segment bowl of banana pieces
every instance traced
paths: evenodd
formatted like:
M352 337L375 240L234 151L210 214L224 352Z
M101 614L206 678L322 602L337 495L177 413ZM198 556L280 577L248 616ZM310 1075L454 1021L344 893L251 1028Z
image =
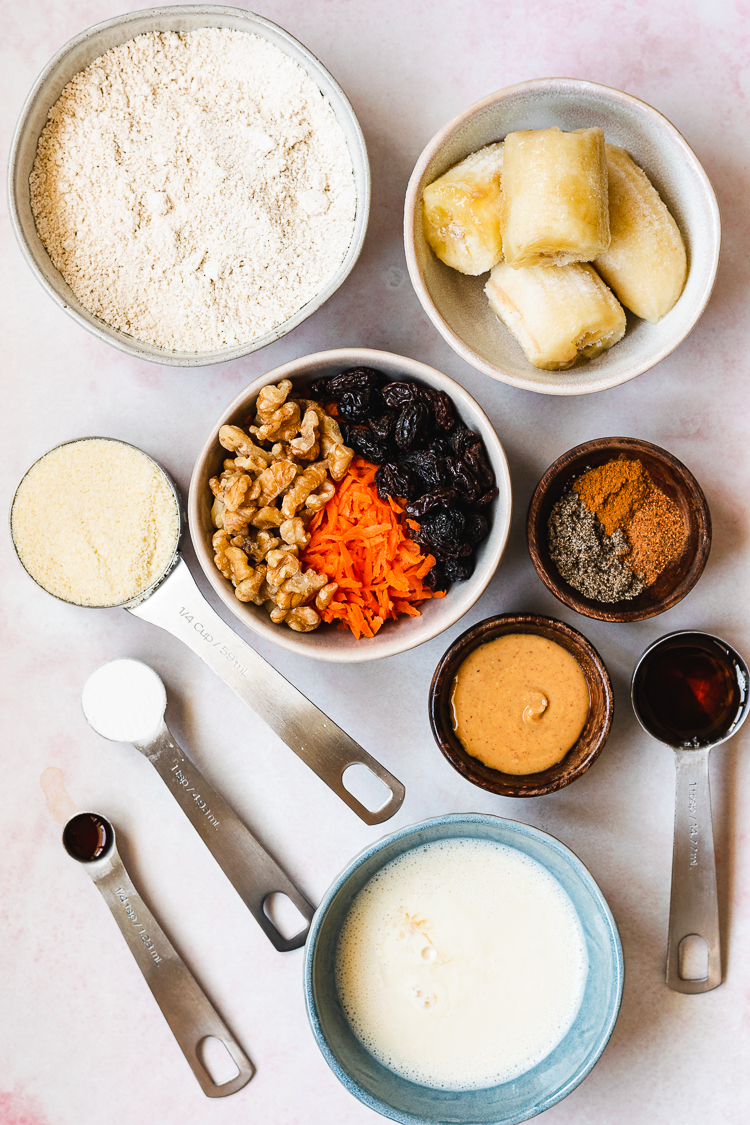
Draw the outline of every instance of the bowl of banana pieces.
M611 388L642 374L671 353L692 330L709 300L717 270L721 236L718 206L709 179L691 148L675 127L655 109L629 94L587 81L554 78L529 81L488 95L447 124L425 147L410 178L405 203L405 249L410 278L423 308L445 339L467 363L502 382L541 393L573 396Z

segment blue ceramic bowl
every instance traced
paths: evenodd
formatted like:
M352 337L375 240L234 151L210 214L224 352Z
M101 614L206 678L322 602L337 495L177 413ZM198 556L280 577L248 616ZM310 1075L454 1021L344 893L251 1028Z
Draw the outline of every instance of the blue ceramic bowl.
M333 1073L354 1096L387 1118L410 1125L514 1125L540 1114L570 1093L590 1071L607 1045L618 1015L622 996L624 969L619 933L603 895L580 859L553 837L528 825L491 815L475 814L450 814L401 829L365 849L340 874L325 895L313 919L306 946L304 980L307 1012L316 1041ZM379 1063L362 1045L352 1031L339 1002L336 985L335 960L338 937L354 897L383 866L410 849L439 840L461 837L488 840L514 847L541 863L561 883L575 906L586 937L589 960L589 972L583 1000L574 1024L559 1045L536 1067L512 1081L481 1090L458 1091L433 1089L405 1080Z

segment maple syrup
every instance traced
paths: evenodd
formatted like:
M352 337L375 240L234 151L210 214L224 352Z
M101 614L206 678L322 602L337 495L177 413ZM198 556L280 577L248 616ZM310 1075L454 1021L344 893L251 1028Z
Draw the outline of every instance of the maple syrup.
M109 849L114 837L113 829L107 820L94 813L79 813L68 821L63 831L63 843L70 856L82 862L89 862L101 858Z
M636 669L633 680L633 705L639 720L654 737L674 747L706 747L724 740L738 727L745 715L748 692L748 670L742 658L726 643L708 634L684 632L667 636L646 651Z

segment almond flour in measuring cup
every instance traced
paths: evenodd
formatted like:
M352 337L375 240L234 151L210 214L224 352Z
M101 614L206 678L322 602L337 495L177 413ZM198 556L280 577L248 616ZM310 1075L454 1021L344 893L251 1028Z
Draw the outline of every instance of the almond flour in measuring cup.
M21 562L33 579L49 593L77 605L99 607L122 605L144 593L168 568L178 547L180 520L175 494L166 475L144 452L117 439L87 438L58 446L38 460L26 473L16 493L11 512L11 534Z
M263 37L222 28L205 28L189 33L145 33L107 52L73 77L49 112L30 178L31 203L38 232L52 260L84 307L112 326L150 344L176 351L208 351L254 340L281 325L319 293L345 258L354 230L356 195L352 165L344 134L327 99L302 67Z

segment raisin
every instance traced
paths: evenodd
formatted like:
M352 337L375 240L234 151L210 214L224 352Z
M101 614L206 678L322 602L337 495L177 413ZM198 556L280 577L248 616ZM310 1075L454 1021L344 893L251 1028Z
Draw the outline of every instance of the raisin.
M481 489L485 490L491 487L494 483L494 474L487 463L481 442L477 441L466 448L463 457L464 461L468 464Z
M438 507L448 508L458 500L458 494L455 489L449 487L440 489L427 493L408 504L405 509L408 516L414 519L420 519L428 513Z
M447 441L441 437L434 437L427 443L427 450L433 453L441 459L445 459L451 455L451 450Z
M403 460L425 483L430 489L440 488L448 483L445 462L429 450L417 450L408 454Z
M379 371L365 367L355 367L332 377L329 384L329 390L334 398L338 398L341 394L351 391L377 388L385 382L386 377Z
M340 418L347 422L364 422L368 420L371 402L371 389L367 389L344 392L338 400L338 413Z
M383 387L381 393L386 405L390 407L401 408L418 400L420 387L419 389L415 384L402 381L396 381L389 383Z
M369 389L377 387L384 381L385 375L371 368L354 368L336 375L316 380L307 387L307 394L316 399L330 399L338 401L342 395L348 392Z
M423 580L425 585L433 591L446 589L448 582L445 576L442 564L436 563L427 573Z
M457 457L462 458L467 448L480 440L479 435L473 431L460 424L449 437L450 444Z
M454 414L452 401L446 392L427 387L420 387L420 392L423 399L430 408L439 427L444 430L448 431L452 429L456 422Z
M488 522L485 516L478 512L470 512L466 518L466 525L465 534L468 541L473 545L475 545L483 540L488 535Z
M457 508L449 508L440 510L427 515L420 521L421 532L438 546L443 547L451 546L463 537L466 524L466 516Z
M407 404L402 410L397 420L394 435L396 443L401 449L408 450L427 437L430 421L428 408L421 402Z
M446 561L452 558L463 557L467 557L473 554L473 547L464 540L456 540L455 542L440 545L436 544L420 532L413 535L416 542L434 556L438 561Z
M386 410L383 414L371 416L369 422L371 428L376 437L381 441L387 441L392 435L398 416L397 410Z
M347 443L354 451L358 455L375 464L382 464L390 460L388 447L379 441L368 427L360 425L348 425L347 430Z
M468 467L464 462L454 457L450 457L445 460L446 471L451 483L465 498L467 503L471 505L476 504L479 493L479 487Z
M453 558L446 560L443 566L443 570L445 577L448 581L465 580L469 578L473 572L475 563L473 555L461 559Z
M483 507L489 504L499 493L499 489L495 486L477 498L474 503L476 507Z
M420 490L411 471L406 465L394 463L382 464L375 476L374 481L380 498L386 501L389 496L395 498L403 498L408 500L417 495Z
M323 377L312 382L306 386L305 393L311 398L318 400L333 399L329 391L330 377Z

